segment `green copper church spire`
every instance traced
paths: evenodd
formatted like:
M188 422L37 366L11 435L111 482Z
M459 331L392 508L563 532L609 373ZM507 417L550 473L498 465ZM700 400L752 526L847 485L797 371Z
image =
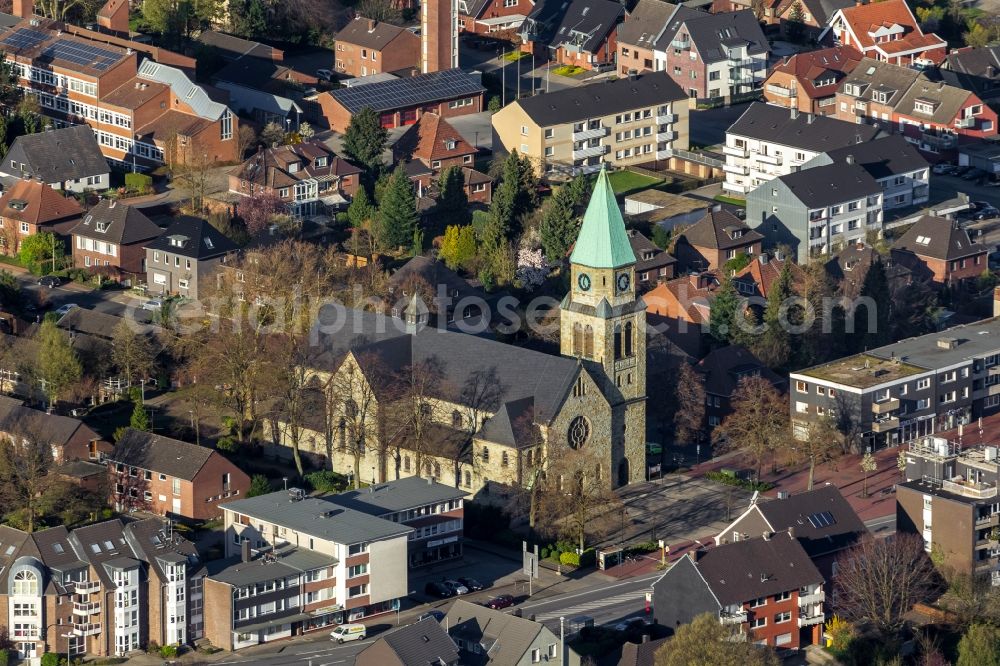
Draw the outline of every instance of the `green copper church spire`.
M623 219L606 171L603 165L593 190L574 249L570 258L571 263L594 268L617 268L635 263L636 259L628 239Z

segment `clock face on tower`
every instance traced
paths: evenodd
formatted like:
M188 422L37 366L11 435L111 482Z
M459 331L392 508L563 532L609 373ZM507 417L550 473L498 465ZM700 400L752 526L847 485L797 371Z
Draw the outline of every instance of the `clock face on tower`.
M578 277L578 285L581 291L588 291L591 286L591 280L589 275L585 273L581 273Z
M630 277L628 273L620 273L617 277L617 288L620 293L628 290L630 283Z

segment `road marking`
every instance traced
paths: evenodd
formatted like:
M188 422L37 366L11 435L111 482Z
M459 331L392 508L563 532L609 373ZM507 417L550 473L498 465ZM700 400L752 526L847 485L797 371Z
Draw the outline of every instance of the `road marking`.
M597 587L584 591L539 601L533 604L525 604L517 607L517 609L524 610L554 603L558 603L572 598L606 591L628 585L650 581L658 578L662 576L664 572L657 572L643 577L634 578L629 580L604 587Z
M328 662L318 665L321 666L330 666L334 664L346 663L346 660L337 660L339 661Z
M599 599L574 606L561 609L557 612L542 613L535 615L535 621L540 622L548 620L556 619L560 617L569 617L610 606L614 606L626 603L645 599L645 590L638 590L631 592L622 594L612 597Z

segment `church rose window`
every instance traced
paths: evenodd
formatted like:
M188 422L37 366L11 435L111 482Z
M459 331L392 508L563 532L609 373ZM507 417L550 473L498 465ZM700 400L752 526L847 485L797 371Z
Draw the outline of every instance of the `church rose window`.
M590 435L590 425L586 418L582 416L577 416L570 424L568 432L568 441L570 446L574 449L578 449L587 443Z

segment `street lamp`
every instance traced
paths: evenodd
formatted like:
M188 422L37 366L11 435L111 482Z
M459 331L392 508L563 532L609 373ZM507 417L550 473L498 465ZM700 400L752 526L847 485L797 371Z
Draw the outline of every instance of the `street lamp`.
M59 634L59 637L67 639L66 656L66 663L71 664L71 657L70 653L71 649L70 639L74 637L74 634L70 633ZM64 625L54 623L52 624L48 624L43 631L43 639L47 645L47 641L45 639L47 636L48 629L59 626L60 627ZM58 653L58 646L55 646L56 653Z
M288 488L287 484L288 482L288 477L283 477L284 489L286 492Z

